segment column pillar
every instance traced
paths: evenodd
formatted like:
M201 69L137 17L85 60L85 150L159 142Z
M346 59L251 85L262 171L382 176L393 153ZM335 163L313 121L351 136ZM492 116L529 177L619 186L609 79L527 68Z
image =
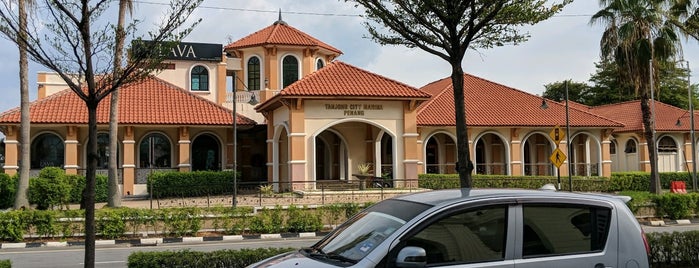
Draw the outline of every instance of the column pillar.
M123 147L122 184L123 189L122 193L125 195L130 195L134 194L134 186L136 174L136 170L135 159L136 159L134 131L133 126L125 126L124 129Z
M602 144L601 148L602 152L601 172L599 172L599 176L610 178L611 176L612 161L610 152L611 146L611 141L610 139L612 130L607 129L602 131L601 140L602 140Z
M12 176L18 173L19 165L18 161L20 157L19 153L18 130L19 130L17 126L8 126L5 140L5 159L4 172L9 175ZM29 162L25 164L30 164Z
M290 131L289 136L289 179L292 184L292 190L299 190L308 188L305 182L309 182L306 173L306 144L305 121L305 114L302 99L297 99L292 101L290 105L289 124Z
M189 133L189 128L185 126L183 127L179 127L178 131L179 135L179 139L178 143L179 149L179 154L178 163L179 172L187 172L191 171L190 147L191 143Z
M78 126L67 126L67 133L65 139L65 154L64 167L66 174L77 174L78 168L79 168L78 161L78 138Z
M522 165L522 142L520 136L519 138L519 133L520 129L516 128L512 128L510 131L510 170L509 172L511 176L522 176L522 170L523 172Z
M651 166L649 153L647 141L644 136L641 132L639 136L638 134L639 140L639 146L637 152L639 159L640 167L640 171L646 172L650 172L651 170Z
M413 101L404 102L403 139L403 149L404 153L403 160L404 171L403 173L405 181L403 186L409 188L417 188L418 186L418 148L417 141L418 137L416 120L417 116L416 110L417 106ZM395 182L396 186L403 184L400 182ZM394 176L399 173L394 170Z

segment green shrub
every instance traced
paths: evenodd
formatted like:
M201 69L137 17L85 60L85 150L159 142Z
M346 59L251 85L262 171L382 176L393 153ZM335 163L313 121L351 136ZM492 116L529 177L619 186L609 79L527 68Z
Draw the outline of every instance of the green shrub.
M37 209L44 210L69 204L70 198L71 185L65 180L65 176L64 170L57 167L47 167L40 171L39 177L30 179L29 188L29 202L37 205Z
M148 175L148 191L153 194L153 198L182 197L216 195L227 194L232 191L233 179L233 175L232 171L197 171L193 172L155 172Z
M540 188L546 184L553 184L557 186L558 178L554 176L517 176L495 175L473 175L473 188L511 188L534 189ZM458 174L420 174L418 183L420 188L433 189L450 189L459 188L460 184ZM609 191L610 185L610 179L599 177L585 177L573 176L573 191L586 191L605 192ZM567 178L562 178L561 186L562 190L569 190L569 184Z
M9 268L13 267L11 265L11 261L9 260L0 260L0 268Z
M633 213L637 213L640 208L645 206L654 205L653 200L654 195L646 191L623 191L618 193L618 195L627 196L632 198L630 201L626 203L627 205Z
M319 211L311 210L307 208L301 209L295 206L291 205L287 211L287 230L290 232L311 232L320 231L323 226Z
M48 211L34 210L32 211L27 211L27 214L30 214L31 220L29 223L29 225L34 227L36 234L40 237L53 237L58 234L61 228L58 222L58 214L54 211Z
M172 251L150 252L135 252L129 255L128 260L128 267L133 268L149 268L172 267L180 267L184 268L188 267L235 268L242 268L259 261L282 253L296 250L293 248L259 248L257 249L221 250L210 252L199 252L188 250Z
M686 232L659 232L647 233L646 235L651 251L649 255L649 260L652 267L695 267L699 266L699 231L688 231Z
M86 180L85 176L77 175L65 175L65 179L71 186L70 199L70 203L75 203L73 204L81 203L83 195L83 191L86 185ZM108 198L108 177L103 175L97 175L95 183L95 202L107 202Z
M11 211L0 213L0 240L5 241L19 242L23 240L23 237L27 228L27 223L29 219L27 219L27 212L20 210L14 210L16 211Z
M202 221L200 214L201 214L201 209L194 207L188 208L166 209L162 219L164 227L167 233L177 235L175 236L194 235L201 229Z
M251 232L256 233L263 234L278 233L286 231L284 224L284 220L281 208L278 207L273 209L268 209L266 208L261 210L250 219L250 223L249 227Z
M126 231L126 225L124 213L125 210L121 209L101 209L96 211L96 217L95 215L97 233L100 233L102 237L109 239L115 239L123 236Z
M667 193L660 195L653 195L653 199L656 204L658 216L662 216L667 215L672 219L682 219L686 218L693 213L697 206L697 202L699 199L699 194L694 193L686 194L682 194Z
M15 196L17 185L16 186L17 179L17 175L11 177L7 174L3 173L0 173L0 209L5 209L9 208L13 206L15 201Z

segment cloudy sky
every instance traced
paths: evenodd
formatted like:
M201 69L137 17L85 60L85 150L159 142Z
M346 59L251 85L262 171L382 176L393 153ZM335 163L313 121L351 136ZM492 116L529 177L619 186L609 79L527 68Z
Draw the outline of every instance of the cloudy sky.
M339 60L378 74L418 87L450 75L449 65L443 60L419 50L392 46L380 46L365 37L367 33L362 25L361 10L342 0L204 0L203 4L192 16L204 20L184 41L226 44L270 25L278 18L278 9L282 10L283 21L343 51ZM531 35L530 40L518 46L510 46L478 51L469 51L463 63L464 70L468 73L534 94L543 94L544 84L562 80L587 81L594 68L594 64L599 58L599 40L603 29L601 25L592 26L588 23L591 15L599 9L597 0L578 0L564 9L559 15L539 24L526 28ZM9 40L0 39L0 76L0 112L19 106L18 71L18 53L16 48ZM145 33L157 20L158 14L165 12L167 0L136 0L133 17L142 21L140 25ZM690 40L684 45L685 57L695 69L699 69L699 43ZM36 72L48 70L35 64L30 64L30 89L32 101L36 99ZM698 71L693 71L692 81L696 84Z

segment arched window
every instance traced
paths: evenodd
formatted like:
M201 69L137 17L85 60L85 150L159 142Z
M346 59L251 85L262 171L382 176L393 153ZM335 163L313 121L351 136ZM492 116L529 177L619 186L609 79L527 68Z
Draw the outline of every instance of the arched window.
M617 147L616 145L616 141L614 140L613 139L610 143L609 151L612 155L616 154Z
M659 142L658 143L658 152L666 152L664 153L677 152L678 150L677 145L673 139L670 137L666 136L662 138L661 138Z
M171 146L169 140L164 135L155 133L147 136L142 140L139 148L140 166L142 168L166 168L171 167Z
M290 55L285 57L284 56L282 68L283 76L283 84L282 88L284 88L298 80L298 76L299 68L298 60L293 56Z
M191 91L209 91L209 79L208 70L203 66L199 65L194 67L191 71Z
M260 68L260 59L257 57L252 57L248 60L247 67L247 86L248 90L260 90L261 71Z
M631 139L629 139L626 143L626 145L624 151L624 152L628 154L629 153L636 153L637 151L636 144L635 140Z
M31 162L30 167L33 169L40 169L46 167L62 167L64 164L64 141L59 136L49 133L44 133L35 138L31 145Z
M318 58L316 62L316 70L319 70L325 66L324 61L322 59Z

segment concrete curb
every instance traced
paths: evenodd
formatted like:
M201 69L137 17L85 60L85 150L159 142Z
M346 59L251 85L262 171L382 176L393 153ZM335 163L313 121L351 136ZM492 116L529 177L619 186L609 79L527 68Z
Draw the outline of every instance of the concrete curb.
M329 232L305 232L303 233L266 234L252 235L231 235L204 237L189 237L167 238L149 238L122 240L99 240L95 241L95 246L109 246L118 245L141 246L156 246L165 244L182 243L200 243L214 241L237 241L261 239L278 239L301 238L320 237L324 236ZM17 249L26 248L49 247L62 247L85 246L84 241L70 241L68 242L37 242L27 243L23 242L15 243L0 243L0 249Z

